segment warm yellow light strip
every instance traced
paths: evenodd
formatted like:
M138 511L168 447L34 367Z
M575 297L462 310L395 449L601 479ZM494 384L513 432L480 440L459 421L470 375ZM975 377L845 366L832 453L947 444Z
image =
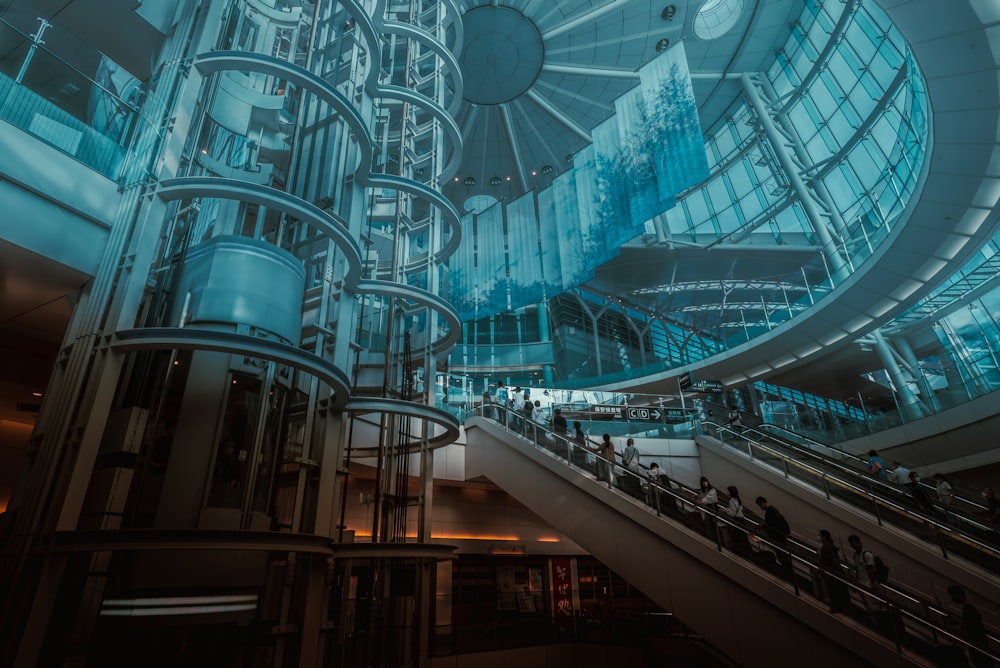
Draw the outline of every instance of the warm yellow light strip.
M507 541L512 542L522 540L516 536L473 535L471 534L452 534L432 533L430 538L444 540L480 540L496 542ZM366 533L354 532L355 538L371 538L371 533ZM406 539L416 539L417 535L414 533L406 535ZM542 541L545 542L554 542L552 541ZM553 541L558 543L558 540Z

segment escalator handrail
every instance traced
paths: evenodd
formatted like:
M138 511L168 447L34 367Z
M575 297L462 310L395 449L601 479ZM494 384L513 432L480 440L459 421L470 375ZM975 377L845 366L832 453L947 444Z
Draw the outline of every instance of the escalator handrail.
M870 498L874 502L881 503L918 522L929 524L938 530L993 556L1000 559L1000 549L934 518L902 505L886 496L876 493L872 488L879 485L888 487L888 483L866 476L853 469L844 466L813 453L810 458L845 474L848 479L838 478L823 470L810 466L805 462L774 449L761 441L752 441L754 446L771 454L781 460L811 471L821 478L836 482ZM727 433L751 443L747 435L749 429L739 432L723 425L712 425L717 427L717 433ZM951 511L967 524L986 533L992 531L992 528L973 519ZM861 478L869 488L867 489L849 481ZM791 447L798 453L806 454L809 452ZM719 438L720 442L727 445L724 439ZM786 443L779 443L778 445L789 447ZM890 488L894 493L896 488Z
M526 440L538 449L542 447L537 435L540 431L557 443L561 440L567 447L567 466L576 469L572 462L572 448L582 448L589 454L620 471L619 475L634 476L677 502L693 506L698 510L712 517L717 524L725 524L735 531L754 536L754 540L767 546L776 553L781 552L787 554L791 560L810 572L818 568L815 563L797 554L787 546L779 545L760 535L761 524L752 518L747 517L747 524L753 525L753 531L747 526L736 523L727 515L697 503L689 496L683 495L674 490L655 483L646 476L640 475L616 462L610 462L586 443L596 446L597 442L588 438L582 443L552 430L545 425L535 422L504 407L493 405L493 409L500 408L507 411L507 421L503 426L510 433ZM947 612L889 583L880 583L876 592L840 575L826 572L862 597L872 599L875 605L898 612L923 628L933 637L942 636L972 650L987 653L995 660L1000 660L1000 656L995 656L987 649L970 643L950 630L901 607L878 592L883 590L915 602L925 610L947 617ZM536 436L534 442L526 436L509 430L512 415L524 423L533 427ZM790 536L790 541L797 548L815 555L816 549ZM483 407L477 407L475 414L500 424L495 418L484 415ZM609 477L608 488L626 498L634 498L615 488ZM658 517L669 522L669 517L662 515L658 503L653 509ZM802 595L794 576L791 582L797 596ZM1000 643L1000 637L989 633L988 638L991 643ZM720 551L724 549L717 531L716 546ZM695 493L690 489L680 485L680 490L688 494ZM896 639L897 650L902 652L902 645ZM707 538L695 532L702 540Z
M867 467L867 462L863 457L843 450L834 445L826 444L788 429L779 425L764 422L757 426L768 429L768 435L774 435L771 430L781 432L778 436L784 444L791 448L800 449L803 445L782 434L791 434L796 438L807 442L805 454L818 458L834 459L812 450L809 444L839 453L846 460L854 461L863 467ZM961 490L955 490L954 495L957 500L975 509L971 512L984 512L988 510L987 506L961 492ZM876 482L884 486L894 489L904 484L875 478ZM936 487L925 480L918 480L919 484L930 493L936 493ZM865 475L861 470L852 469L856 474ZM951 513L958 514L954 509L948 508ZM765 432L752 428L761 433Z

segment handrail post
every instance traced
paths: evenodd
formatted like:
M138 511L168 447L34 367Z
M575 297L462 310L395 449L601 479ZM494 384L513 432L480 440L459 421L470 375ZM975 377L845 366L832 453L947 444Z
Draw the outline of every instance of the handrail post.
M902 623L902 615L900 614L898 606L891 602L887 601L887 610L891 613L895 613L889 615L889 623L894 625L891 630L892 634L892 638L896 647L897 653L902 653L902 648L901 637L903 634ZM899 629L895 625L895 619L899 618Z
M873 502L874 512L879 526L883 526L883 521L879 507L879 503L874 491L870 491L870 496Z
M935 526L935 533L938 539L938 542L941 548L943 559L949 559L948 553L942 532L940 526Z

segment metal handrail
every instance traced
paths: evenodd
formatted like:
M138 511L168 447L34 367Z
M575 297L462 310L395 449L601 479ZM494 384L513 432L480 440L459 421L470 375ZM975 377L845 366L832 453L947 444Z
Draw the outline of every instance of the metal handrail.
M806 455L820 459L833 459L813 450L812 446L835 452L845 460L856 462L867 470L867 460L859 455L846 451L836 446L818 441L781 426L769 423L760 423L760 429L751 427L756 433L765 433L769 436L778 436L782 444ZM972 507L974 512L984 512L988 510L987 506L972 497L965 495L961 489L954 489L954 497L963 504ZM904 484L876 478L872 478L875 482L894 491L898 491L897 487ZM936 487L925 480L921 479L918 483L930 493L936 493ZM862 470L847 468L857 475L863 475ZM950 512L957 514L954 509L946 508ZM799 441L805 442L805 451L802 446ZM964 519L975 520L966 517Z
M643 504L642 508L651 508L660 519L669 520L662 507L663 496L676 505L687 506L711 518L715 528L713 541L719 551L727 550L735 554L732 540L724 541L719 527L726 526L731 534L741 535L773 552L780 563L783 555L788 561L787 574L796 597L804 595L794 568L813 574L817 568L815 562L797 554L796 550L815 557L817 550L789 535L789 545L782 545L760 535L762 525L750 516L742 522L736 522L726 514L699 504L693 498L694 491L678 483L678 490L655 483L646 475L641 475L603 457L596 450L597 442L586 437L582 443L531 420L503 406L493 405L485 408L491 415L484 415L484 406L476 407L475 414L503 425L507 431L527 440L537 449L551 453L551 449L542 443L547 439L550 444L565 447L565 455L556 452L556 458L579 471L574 462L574 450L581 450L606 466L611 473L599 481L616 493L635 498L614 486L614 479L632 476L642 485L647 485L650 492L650 505ZM932 639L944 638L971 651L987 653L994 660L1000 661L1000 653L994 654L990 649L971 644L950 630L900 605L899 600L918 607L930 618L931 613L947 618L948 614L934 603L923 600L894 584L882 583L869 590L838 573L822 572L847 586L849 591L859 596L864 610L883 610L899 616L903 629L891 637L899 653L903 652L903 635L917 631ZM987 636L991 645L1000 645L1000 638L994 633Z
M843 475L839 477L780 451L762 441L749 438L755 433L762 433L752 429L737 431L728 427L711 423L706 423L714 427L718 438L723 445L739 450L733 443L727 442L726 435L732 435L734 441L745 441L747 445L746 452L751 461L755 459L753 448L764 451L782 462L782 472L786 478L792 477L791 472L795 468L807 471L821 480L826 497L831 498L830 488L831 484L867 498L873 505L877 522L882 526L884 517L878 511L880 505L933 530L938 537L938 544L944 559L950 556L943 542L944 536L971 547L989 558L1000 561L1000 549L954 526L940 521L934 517L902 505L886 495L876 493L875 488L887 489L896 494L900 493L887 482L868 477L851 468L812 453L810 458ZM965 525L986 533L992 532L991 527L953 512L953 516L962 520ZM799 454L810 454L802 449L779 443L783 447L789 447ZM865 487L851 481L863 479Z

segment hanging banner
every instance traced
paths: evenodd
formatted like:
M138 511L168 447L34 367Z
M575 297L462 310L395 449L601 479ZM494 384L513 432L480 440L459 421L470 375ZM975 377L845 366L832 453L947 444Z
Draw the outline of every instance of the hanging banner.
M507 204L499 203L477 216L476 239L463 234L462 245L477 246L476 317L480 318L533 304L591 280L597 267L619 255L621 246L644 233L649 220L674 208L676 195L709 178L709 167L684 48L682 42L639 69L640 85L615 100L616 113L591 131L592 143L572 156L573 167L553 180L552 184L537 195L537 208L533 192ZM473 317L468 300L456 293L452 298L463 321ZM468 260L461 248L453 262L460 264ZM466 280L469 273L457 272L458 279ZM501 230L506 217L507 235Z
M553 616L557 618L564 617L572 617L580 608L578 590L579 589L574 559L567 557L556 557L550 559L550 575Z

